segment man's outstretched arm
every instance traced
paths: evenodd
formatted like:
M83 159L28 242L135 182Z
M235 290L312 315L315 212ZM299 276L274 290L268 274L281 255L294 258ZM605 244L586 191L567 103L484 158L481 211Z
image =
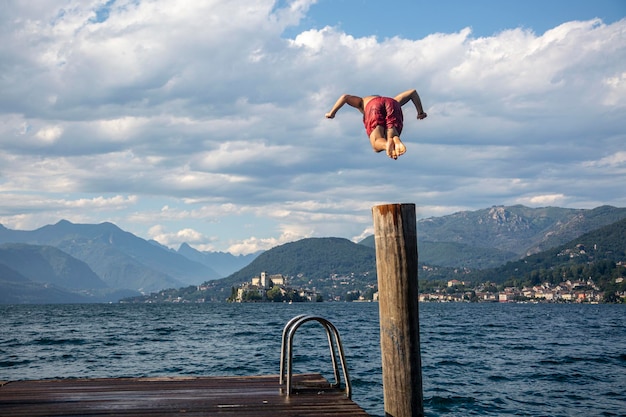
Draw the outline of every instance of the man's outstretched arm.
M427 114L424 112L420 98L416 90L415 89L411 89L397 95L394 99L402 106L408 102L412 101L417 111L417 119L423 119L427 117Z
M363 113L363 101L361 97L344 94L339 98L333 107L330 112L326 113L325 117L330 119L334 118L336 113L344 104L348 104Z

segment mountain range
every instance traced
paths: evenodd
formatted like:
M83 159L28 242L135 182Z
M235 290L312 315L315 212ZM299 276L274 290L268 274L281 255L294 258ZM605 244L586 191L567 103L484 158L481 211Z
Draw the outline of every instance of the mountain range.
M10 302L32 302L38 298L43 302L50 302L45 296L47 290L51 294L52 300L63 299L63 293L73 302L116 301L121 297L156 291L166 288L180 287L219 278L240 269L242 264L251 260L257 254L240 257L218 252L214 256L221 273L211 267L212 259L210 252L199 252L186 245L181 246L180 253L124 231L112 223L90 224L76 224L63 220L53 225L48 225L32 231L12 230L0 225L0 263L11 270L10 290L4 287L7 283L4 274L0 274L0 289L4 295L2 299L10 298ZM20 283L30 289L36 288L40 297L28 297L26 289L18 290ZM21 293L22 297L12 298L13 293Z
M93 225L72 223L63 220L54 225L49 225L33 231L18 231L0 227L0 303L39 302L87 302L115 301L123 297L197 285L203 283L222 292L228 291L228 286L244 282L263 271L288 275L301 285L312 286L336 285L332 277L351 276L351 280L341 282L346 288L375 282L375 253L373 235L358 244L339 238L311 238L279 246L262 253L240 256L219 252L200 252L185 243L176 251L126 232L111 223ZM423 219L417 222L419 257L420 264L477 270L494 268L566 243L579 236L626 218L626 209L604 206L593 209L533 208L522 206L495 206L487 209L461 212L446 216ZM214 298L223 300L221 292Z
M584 279L592 278L598 284L609 284L608 280L619 278L612 273L617 272L613 266L620 263L626 266L626 218L579 236L566 243L503 265L490 270L475 271L469 278L484 281L494 276L511 280L524 281L529 281L534 285L544 282L549 282L557 284L567 278L578 279L572 275L577 273Z
M493 268L508 262L561 245L583 234L626 218L626 208L617 208L610 206L602 206L592 209L574 209L553 207L531 208L520 205L513 206L493 206L489 208L473 211L464 211L445 216L422 219L417 222L419 256L421 263L449 267L464 267L474 269ZM374 237L370 236L359 243L374 247Z
M290 287L312 290L326 300L346 300L357 294L374 293L377 284L376 271L375 248L351 242L346 239L332 238L308 238L275 247L265 252L242 270L226 278L197 287L173 289L142 297L126 299L127 302L194 302L223 301L233 293L233 289L264 271L270 274L280 273L286 276ZM616 222L576 237L562 245L508 262L495 268L477 269L430 266L420 262L419 279L428 281L435 280L440 283L421 283L420 288L434 284L446 286L447 282L454 279L475 284L489 282L497 284L534 285L546 282L556 285L567 278L575 281L593 279L602 291L626 291L626 282L615 287L616 279L626 273L622 265L626 264L626 218Z
M604 206L592 210L560 209L530 209L522 206L504 207L500 206L471 212L458 213L442 218L421 220L417 223L420 279L431 280L469 279L478 278L501 282L512 275L503 273L504 269L495 269L504 265L515 270L517 262L525 262L527 252L541 255L541 248L545 245L575 245L579 237L588 236L587 240L604 241L594 233L606 234L606 229L594 229L600 225L624 233L618 222L626 222L626 210ZM344 239L334 238L308 238L275 247L265 252L244 268L228 277L204 285L202 289L190 288L175 289L149 297L140 298L132 301L158 302L167 300L208 301L222 301L230 295L232 288L238 286L264 271L270 274L280 273L289 277L289 285L295 288L310 288L322 294L324 299L341 299L353 291L370 291L376 284L376 272L374 238L370 236L357 244ZM421 233L431 239L445 237L445 233L436 234L437 230L430 226L436 222L447 233L451 242L433 242L419 237ZM620 240L612 239L611 243L626 261L626 246L621 246ZM509 251L499 251L497 246L508 243ZM518 244L514 244L516 235L520 236ZM488 267L473 266L485 264L493 265ZM463 243L469 241L478 247ZM490 252L496 252L498 256L491 256Z

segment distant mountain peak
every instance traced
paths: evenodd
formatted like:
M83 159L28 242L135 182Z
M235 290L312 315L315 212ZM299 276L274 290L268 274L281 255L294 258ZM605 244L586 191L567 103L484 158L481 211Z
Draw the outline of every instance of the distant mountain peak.
M240 255L236 256L228 252L199 251L185 242L181 244L177 252L191 260L195 261L212 268L223 276L227 276L244 267L254 260L261 252L245 255Z

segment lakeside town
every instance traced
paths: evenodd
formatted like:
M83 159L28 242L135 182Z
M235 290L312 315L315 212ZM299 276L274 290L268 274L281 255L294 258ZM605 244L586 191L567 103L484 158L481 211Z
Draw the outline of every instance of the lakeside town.
M506 287L502 288L492 283L483 283L474 288L466 288L465 283L457 280L447 281L447 287L433 292L420 293L419 298L421 302L534 302L561 303L599 303L604 301L604 293L591 279L585 282L568 280L556 285L546 283L529 287ZM617 278L615 283L622 283L624 278ZM626 293L621 293L617 295L623 299L626 297Z
M500 285L490 282L486 282L473 286L469 283L454 279L444 284L429 282L428 288L420 289L419 302L463 302L540 303L600 303L606 301L605 294L593 280L581 281L567 280L556 285L548 283L520 288ZM369 285L363 290L348 290L343 297L337 296L327 299L315 288L292 288L287 285L288 278L280 274L269 274L263 271L259 276L255 276L250 281L233 288L228 302L303 302L344 301L365 302L378 300L378 294L374 285ZM626 291L615 294L617 303L626 299ZM348 282L351 277L339 277L338 282ZM625 281L623 277L615 278L615 283L619 284ZM184 302L184 300L171 300L175 302ZM203 290L199 285L198 290Z

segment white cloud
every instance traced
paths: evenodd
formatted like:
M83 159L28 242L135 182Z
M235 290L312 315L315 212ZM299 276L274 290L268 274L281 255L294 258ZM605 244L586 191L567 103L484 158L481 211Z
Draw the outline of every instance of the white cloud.
M154 240L165 246L176 248L181 244L184 243L194 244L207 242L208 238L201 233L193 229L189 228L182 229L174 232L166 232L166 228L162 225L154 225L148 231L148 236Z
M45 143L52 143L59 139L63 133L63 129L59 126L47 126L49 127L44 127L39 130L35 133L35 137L39 139Z
M269 145L263 142L245 141L238 141L235 140L221 143L217 149L205 152L197 157L196 167L203 170L217 171L241 165L272 165L277 166L294 164L303 159L296 153L296 149L292 146L284 145Z
M566 195L558 193L557 194L539 195L530 197L526 197L518 199L518 203L537 207L546 206L557 206L564 203L566 201Z
M100 223L106 221L114 221L118 213L133 207L139 203L139 196L131 195L125 196L119 195L109 196L98 196L90 198L79 198L75 200L53 196L41 192L39 193L2 193L2 204L0 208L0 224L12 229L25 230L33 230L47 224L53 224L62 219L66 219L75 223Z
M143 118L126 116L113 119L101 120L96 121L96 129L100 130L101 135L112 140L127 140L145 128L145 125L150 122L147 118Z
M284 230L280 236L276 238L260 238L252 236L241 241L230 245L227 249L231 253L236 255L253 253L259 251L271 249L273 247L291 242L305 238L310 237L310 234L305 233L301 230Z
M615 153L604 157L596 161L591 161L585 162L584 166L593 167L615 167L619 166L626 165L626 151L619 151Z
M603 104L607 106L624 107L626 104L626 72L622 72L612 76L610 76L604 79L604 83L610 89L605 99Z

